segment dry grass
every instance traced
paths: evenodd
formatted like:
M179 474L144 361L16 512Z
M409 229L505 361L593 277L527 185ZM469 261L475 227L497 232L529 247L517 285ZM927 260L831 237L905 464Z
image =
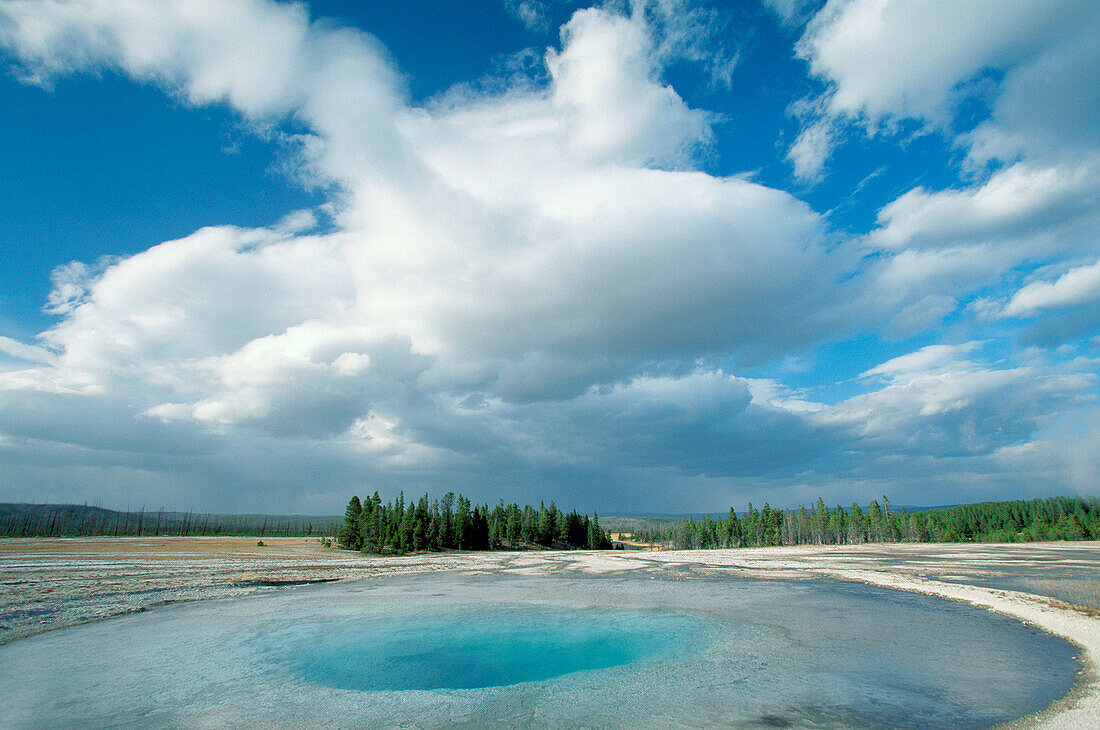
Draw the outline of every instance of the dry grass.
M636 550L650 550L654 551L663 549L659 543L642 542L633 539L634 537L632 533L618 533L613 532L609 535L613 542L617 542Z
M0 538L0 555L15 554L25 557L52 555L81 556L87 557L105 555L132 554L146 555L157 554L170 554L184 556L247 556L251 558L276 558L288 555L317 555L332 554L333 548L325 548L321 539L316 537L264 537L262 546L258 545L255 537L94 537L90 538Z

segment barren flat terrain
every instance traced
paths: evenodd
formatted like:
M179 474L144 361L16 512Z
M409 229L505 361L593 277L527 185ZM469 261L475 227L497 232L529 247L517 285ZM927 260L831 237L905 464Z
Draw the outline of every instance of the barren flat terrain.
M1030 727L1100 727L1100 683L1096 669L1100 653L1100 620L1095 586L1100 585L1100 543L1053 543L1004 545L908 544L841 546L810 546L729 550L643 552L617 551L458 553L376 558L325 546L317 538L264 538L262 547L255 538L116 538L0 539L0 643L56 628L149 609L166 603L238 596L317 581L345 581L440 571L480 573L494 571L544 575L566 572L597 573L647 571L684 576L732 574L764 578L820 578L858 581L965 602L1021 620L1072 641L1082 649L1082 675L1072 694L1040 715L1021 722Z

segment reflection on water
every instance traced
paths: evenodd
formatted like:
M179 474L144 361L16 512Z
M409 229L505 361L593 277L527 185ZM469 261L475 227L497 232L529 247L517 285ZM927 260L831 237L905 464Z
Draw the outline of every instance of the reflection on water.
M959 604L857 584L708 578L686 580L634 575L611 577L422 576L296 588L246 599L189 604L60 631L0 646L1 712L6 724L18 727L92 725L249 726L575 726L983 727L1039 710L1068 691L1077 671L1073 646L1016 622Z
M1076 605L1100 609L1100 567L1096 564L1094 554L1062 547L1057 558L1032 557L1026 562L1002 562L988 561L978 569L956 569L951 576L928 576L940 580L978 585L1000 590L1020 591L1037 595L1045 596Z

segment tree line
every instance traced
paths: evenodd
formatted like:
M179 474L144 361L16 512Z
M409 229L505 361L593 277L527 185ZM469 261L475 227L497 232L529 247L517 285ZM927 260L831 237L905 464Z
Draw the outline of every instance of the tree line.
M811 508L776 510L766 504L759 510L750 505L740 516L731 508L727 518L686 517L671 525L653 525L633 532L636 540L676 549L700 549L815 544L853 544L883 542L1010 542L1100 539L1100 501L1094 499L1059 497L1026 501L989 502L908 512L892 508L889 500L884 496L882 502L873 499L866 510L855 502L847 510L838 505L830 510L820 497Z
M612 547L610 537L600 526L597 513L590 518L575 511L565 512L558 509L553 501L548 506L541 502L538 506L499 503L490 509L487 504L474 504L466 497L449 492L439 499L429 499L428 495L406 503L402 492L396 500L386 503L375 493L362 501L358 496L352 496L345 513L345 522L339 533L340 544L346 548L376 554L401 554L426 551L523 549L535 547L562 549L608 549Z
M2 503L0 507L0 537L72 537L95 536L141 537L154 536L334 536L341 520L337 517L264 515L260 514L215 514L158 510L121 511L86 505Z
M385 505L376 493L365 500L351 499L341 527L339 517L207 514L188 512L145 511L123 512L85 505L0 504L0 536L159 536L230 535L273 536L339 535L345 546L377 553L400 553L456 549L480 550L542 548L611 548L610 538L597 518L559 510L552 501L549 506L473 505L466 497L449 493L440 500L421 499L405 503L403 496ZM857 504L828 508L820 497L811 508L777 510L766 504L760 510L752 506L740 514L731 509L726 518L686 517L676 522L654 521L639 527L637 518L630 521L634 539L668 548L694 549L812 544L855 544L873 542L1007 542L1100 539L1100 500L1062 497L1025 501L991 502L914 511L893 508L885 496L864 508Z

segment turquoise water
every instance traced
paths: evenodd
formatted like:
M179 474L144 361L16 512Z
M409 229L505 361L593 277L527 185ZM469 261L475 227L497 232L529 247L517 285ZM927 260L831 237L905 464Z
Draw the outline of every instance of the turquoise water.
M544 577L431 575L284 589L248 598L184 604L36 636L0 647L0 726L16 728L119 727L597 727L983 728L1039 711L1071 689L1078 669L1073 645L1024 625L969 606L863 585L824 581L765 581L730 577L680 578L639 574L594 577L572 574Z
M575 672L604 669L644 661L667 659L691 653L704 644L709 622L677 613L592 609L584 611L510 607L477 611L451 610L426 616L395 616L377 620L348 620L292 626L274 632L262 641L265 654L304 680L332 687L359 691L473 689L542 681Z

